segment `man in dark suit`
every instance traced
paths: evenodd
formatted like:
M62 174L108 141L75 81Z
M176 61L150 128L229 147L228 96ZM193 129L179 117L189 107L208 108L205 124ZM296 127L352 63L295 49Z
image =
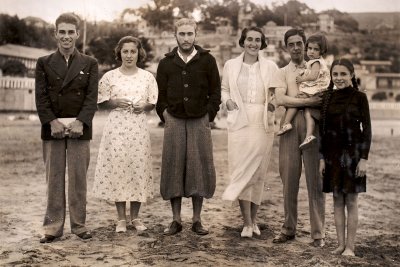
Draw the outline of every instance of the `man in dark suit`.
M85 227L86 213L86 177L90 156L90 140L92 136L92 120L97 109L98 77L98 65L95 59L80 53L75 47L76 41L79 37L79 18L71 13L64 13L57 18L56 23L55 35L58 45L57 51L47 56L39 58L36 66L35 89L37 111L42 125L41 136L43 143L43 155L46 171L47 193L47 208L44 220L44 236L40 239L41 243L50 243L56 238L62 236L66 213L65 180L66 164L68 164L68 199L71 227L71 231L82 239L88 239L92 237Z

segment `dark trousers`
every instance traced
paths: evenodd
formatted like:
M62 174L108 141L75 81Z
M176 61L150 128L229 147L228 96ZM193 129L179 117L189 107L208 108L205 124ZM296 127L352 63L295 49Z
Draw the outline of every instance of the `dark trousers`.
M296 232L297 219L298 215L297 210L299 185L302 168L302 159L304 164L306 181L308 194L310 218L311 230L311 238L316 239L325 238L324 226L325 222L325 196L322 190L322 178L319 177L319 156L318 141L308 148L301 151L299 148L300 143L305 139L306 131L306 125L303 111L298 111L292 122L294 128L280 137L279 156L279 170L283 185L284 206L285 220L282 229L282 233L293 236ZM315 130L314 135L319 138L318 130ZM315 128L318 129L318 124Z

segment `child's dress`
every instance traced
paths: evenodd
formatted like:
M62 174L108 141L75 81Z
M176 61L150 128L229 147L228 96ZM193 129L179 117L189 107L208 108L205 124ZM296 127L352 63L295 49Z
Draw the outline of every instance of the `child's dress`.
M324 158L325 162L325 171L323 179L323 192L346 193L358 193L366 191L366 177L356 177L356 169L360 159L368 159L371 142L371 126L368 102L367 98L365 94L351 87L342 89L334 90L330 99L326 113L324 123L320 123L321 141L320 151Z
M310 73L312 64L316 62L320 62L320 68L319 75L316 80L312 81L309 81L301 82L299 86L299 91L308 95L314 95L318 93L322 92L326 90L330 82L330 75L329 70L324 59L322 57L318 59L309 60L306 64L306 69L303 75L307 75Z

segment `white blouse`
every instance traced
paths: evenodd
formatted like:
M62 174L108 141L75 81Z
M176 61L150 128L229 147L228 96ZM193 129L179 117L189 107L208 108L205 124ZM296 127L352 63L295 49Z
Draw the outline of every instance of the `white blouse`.
M242 98L243 103L260 104L264 104L266 99L264 87L261 75L259 61L251 65L243 62L241 68L237 81L239 92Z

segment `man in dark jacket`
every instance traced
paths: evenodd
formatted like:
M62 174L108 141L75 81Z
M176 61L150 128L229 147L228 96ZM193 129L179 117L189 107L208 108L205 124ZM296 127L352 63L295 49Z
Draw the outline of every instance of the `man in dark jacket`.
M47 207L44 222L44 235L40 240L41 244L51 242L56 238L62 236L66 213L65 194L65 178L66 166L68 162L68 198L71 228L72 232L82 239L88 239L92 237L85 227L86 213L86 177L90 156L90 140L92 136L92 120L97 109L98 75L98 65L96 60L77 51L75 44L79 36L79 18L71 13L64 13L59 16L56 21L55 37L58 44L57 51L47 56L39 58L36 66L35 89L37 111L42 125L41 136L43 143L43 154L46 170L47 192Z
M214 194L216 182L212 150L212 145L210 124L214 119L219 109L221 95L220 90L220 78L215 59L209 52L194 44L197 32L197 26L194 20L184 18L177 21L175 25L175 35L178 45L160 61L157 72L157 79L159 94L156 109L159 116L165 124L161 180L160 185L162 198L171 202L173 217L173 221L165 231L165 235L174 235L182 230L181 215L181 205L182 197L191 197L193 206L192 231L199 235L208 235L208 230L201 225L201 214L203 198L211 198Z

